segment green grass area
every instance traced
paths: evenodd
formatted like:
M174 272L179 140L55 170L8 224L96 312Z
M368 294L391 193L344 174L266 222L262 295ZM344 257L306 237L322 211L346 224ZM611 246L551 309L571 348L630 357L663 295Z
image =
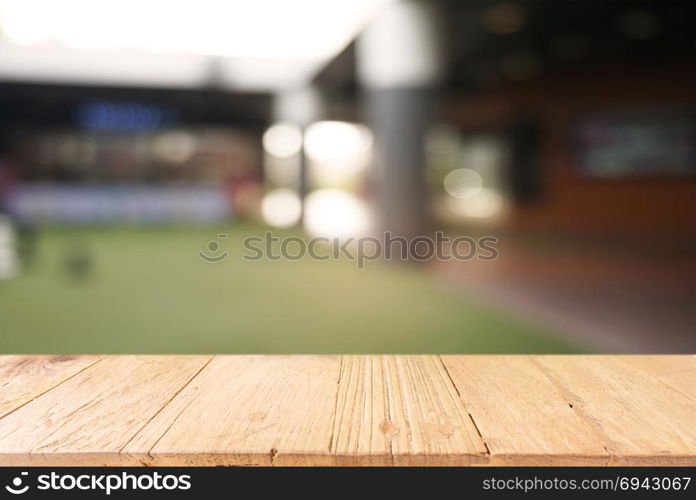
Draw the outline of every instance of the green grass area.
M19 277L0 283L0 353L15 353L419 353L571 352L572 348L536 325L526 323L452 292L424 267L370 263L364 271L345 261L244 261L241 240L247 235L264 233L264 229L246 224L216 228L151 228L47 229L38 231L36 260ZM221 241L221 250L230 251L230 256L218 264L205 263L196 254L220 233L229 233L229 238ZM70 257L76 252L89 256L88 272L82 277L73 276L68 270L80 266L80 258Z

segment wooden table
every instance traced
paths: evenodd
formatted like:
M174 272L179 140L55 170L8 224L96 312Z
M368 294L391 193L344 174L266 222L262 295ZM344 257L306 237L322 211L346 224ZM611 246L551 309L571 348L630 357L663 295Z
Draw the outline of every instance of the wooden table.
M603 465L607 464L696 465L696 356L214 356L0 356L0 465L527 465Z

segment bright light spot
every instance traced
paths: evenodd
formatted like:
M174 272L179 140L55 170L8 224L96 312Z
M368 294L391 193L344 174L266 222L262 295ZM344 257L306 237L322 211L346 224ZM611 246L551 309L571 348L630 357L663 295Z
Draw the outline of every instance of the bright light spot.
M334 189L323 189L314 192L307 196L305 204L305 229L314 236L320 236L339 239L358 236L367 233L370 227L371 219L369 210L364 202L348 192Z
M298 223L301 217L302 205L299 195L295 192L289 189L277 189L266 194L262 201L262 214L264 219L269 225L282 228L291 226Z
M222 84L240 88L275 89L299 86L311 80L327 62L347 46L390 0L199 0L192 2L161 0L0 0L0 31L3 41L30 47L32 51L14 50L0 59L0 73L52 81L58 79L112 82L116 76L119 82L157 83L170 81L186 85L201 85L207 80L213 60L203 56L218 56L216 74Z
M7 217L0 215L0 279L8 279L16 276L19 272L19 262L15 247L15 238L14 231Z
M448 173L444 180L444 186L446 191L453 197L463 199L471 198L479 194L483 187L483 180L480 174L473 170L469 169L457 169Z
M135 47L163 51L176 51L228 56L247 57L302 58L327 57L339 51L361 27L365 25L386 2L382 0L297 0L290 2L286 0L230 0L223 2L216 0L199 0L195 2L173 2L169 0L100 0L66 0L59 2L40 0L0 0L0 25L7 36L18 43L33 44L52 41L79 48Z
M265 151L271 155L280 158L286 158L294 156L300 152L302 145L302 133L298 126L288 123L277 123L270 127L263 135L263 146Z
M318 162L324 162L341 161L368 153L372 144L372 135L369 129L364 126L345 122L331 121L315 122L307 128L305 139L306 152L309 158Z
M186 162L193 154L196 148L196 140L191 134L184 132L167 132L159 135L154 141L152 145L153 153L157 158L166 162L178 164Z
M465 217L483 218L490 217L497 215L504 209L504 201L501 195L497 192L486 188L482 188L479 193L472 197L467 199L455 198L449 198L449 204L451 209L458 215Z
M333 121L324 121L314 123L308 127L305 136L305 150L308 157L311 162L310 167L313 180L318 186L333 187L343 186L348 183L368 165L373 141L373 136L369 129L362 125Z

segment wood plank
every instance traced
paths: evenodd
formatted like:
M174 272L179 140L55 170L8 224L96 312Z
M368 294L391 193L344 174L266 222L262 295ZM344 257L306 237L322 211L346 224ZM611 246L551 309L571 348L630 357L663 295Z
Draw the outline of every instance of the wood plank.
M166 404L211 358L206 356L111 356L102 360L0 420L0 465L63 465L96 464L121 465L120 450L136 432Z
M10 355L0 357L0 418L15 410L97 362L102 357L98 356L82 356L48 355L35 356L23 355Z
M692 370L688 371L685 371L669 373L656 376L658 380L667 386L696 401L696 370ZM694 426L696 426L696 416L694 416Z
M343 360L332 446L332 452L337 458L337 463L343 465L464 465L487 462L486 448L457 394L439 358L435 356L345 356Z
M350 466L362 464L369 465L391 465L393 461L391 455L391 439L397 430L389 414L387 390L384 383L383 356L342 356L341 369L331 446L331 451L336 457L337 464Z
M621 360L639 369L652 376L660 382L690 398L696 401L696 356L690 355L661 355L657 356L622 356Z
M133 459L157 465L280 465L333 464L329 451L338 387L340 356L217 356L206 369L136 436L123 450Z
M654 376L686 371L696 370L696 356L690 355L626 355L620 357L621 360Z
M462 465L469 464L550 465L615 464L648 465L696 465L696 370L691 369L693 356L139 356L74 357L0 356L0 408L9 408L0 419L0 465Z
M605 464L609 457L603 445L601 436L582 418L574 410L559 389L528 356L442 356L443 361L468 411L471 415L491 453L491 463L501 465L558 465L577 464L592 465Z
M628 365L620 356L539 356L534 359L562 389L578 413L582 415L606 437L606 446L611 455L611 464L639 465L696 465L696 402L677 391L672 389L641 370Z

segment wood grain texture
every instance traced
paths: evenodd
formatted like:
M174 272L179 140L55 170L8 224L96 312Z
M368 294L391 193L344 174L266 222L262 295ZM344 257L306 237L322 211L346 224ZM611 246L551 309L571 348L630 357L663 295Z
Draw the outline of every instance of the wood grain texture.
M400 465L464 465L487 462L486 448L460 399L439 358L435 356L347 356L343 359L332 445L332 451L339 464Z
M642 370L667 386L696 401L696 356L688 356L627 356L620 358L633 366Z
M690 371L696 370L696 356L690 355L662 355L658 356L640 355L628 355L617 358L622 361L642 370L648 374L653 376L657 376L679 372Z
M47 355L39 356L11 355L0 357L0 418L15 410L97 362L101 358L97 356L69 356Z
M88 464L111 465L121 464L120 451L130 438L167 404L171 399L208 361L208 356L111 356L102 360L0 420L0 464L7 465L41 464L60 465Z
M660 375L655 378L667 386L684 395L696 402L696 371L691 371L677 372ZM694 424L696 427L696 422Z
M610 455L610 464L696 465L696 402L639 369L631 366L619 357L611 356L539 356L534 359L544 372L563 389L565 396L574 406L574 410L594 426L599 440L603 443Z
M107 356L101 357L0 356L0 465L536 465L637 464L652 465L696 465L696 373L694 356Z
M528 356L443 356L444 365L450 374L469 412L474 419L491 455L491 463L503 465L512 464L560 465L573 464L596 465L606 464L609 456L591 425L574 411L561 390Z
M340 356L217 356L194 381L172 401L170 405L146 426L124 450L128 455L159 465L274 465L333 464L329 453L340 367Z

